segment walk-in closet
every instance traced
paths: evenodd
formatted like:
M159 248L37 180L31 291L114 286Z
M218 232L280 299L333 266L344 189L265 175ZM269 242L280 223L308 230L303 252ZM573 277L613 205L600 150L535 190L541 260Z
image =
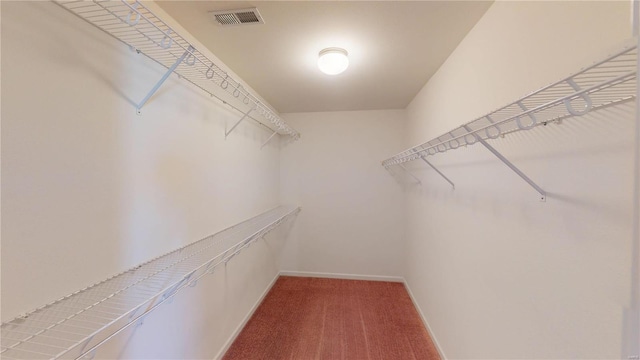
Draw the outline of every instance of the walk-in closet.
M0 2L1 233L1 359L331 359L354 360L395 359L640 359L640 122L637 84L640 1L237 1L47 0Z

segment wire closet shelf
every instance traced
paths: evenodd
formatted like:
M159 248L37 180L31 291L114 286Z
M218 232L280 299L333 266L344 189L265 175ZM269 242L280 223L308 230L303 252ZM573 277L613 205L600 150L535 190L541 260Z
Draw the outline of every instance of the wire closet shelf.
M208 94L217 98L244 114L243 119L247 117L279 134L288 135L296 141L299 137L299 133L278 116L272 109L242 86L239 82L199 51L139 1L114 0L52 0L56 3L139 52L168 69L167 76L174 72ZM139 110L160 85L158 84L137 107ZM270 126L255 118L251 112L256 113L269 122ZM226 94L225 99L218 97L218 93Z
M583 115L590 111L604 108L633 100L636 92L636 75L637 45L628 45L616 53L566 78L540 89L488 114L460 126L436 138L403 151L383 161L381 165L388 167L415 160L479 142L483 140L494 139L516 131L527 130L554 122L558 123L565 118Z
M300 211L300 207L287 207L281 206L198 241L152 260L60 299L1 325L1 343L0 358L5 359L62 359L93 358L96 349L116 334L130 326L141 322L147 314L188 286L194 286L201 277L214 271L220 264L225 264L241 251L286 221L293 218Z

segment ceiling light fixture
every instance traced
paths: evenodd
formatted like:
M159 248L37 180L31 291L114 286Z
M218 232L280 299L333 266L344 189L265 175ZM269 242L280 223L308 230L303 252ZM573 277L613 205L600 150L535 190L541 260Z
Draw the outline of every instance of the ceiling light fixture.
M332 47L324 49L319 53L318 66L321 71L326 74L331 75L336 75L341 73L346 70L349 64L348 55L347 51L341 48Z

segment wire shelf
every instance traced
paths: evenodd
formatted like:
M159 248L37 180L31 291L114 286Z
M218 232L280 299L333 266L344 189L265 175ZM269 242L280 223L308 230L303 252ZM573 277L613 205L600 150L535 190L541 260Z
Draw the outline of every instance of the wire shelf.
M142 264L110 278L69 295L1 325L0 354L1 359L74 359L95 353L95 349L119 332L141 320L144 316L187 286L194 286L200 277L213 272L216 267L229 261L242 250L274 229L282 223L294 217L300 211L300 207L287 207L281 206L210 236Z
M59 5L107 33L183 78L210 95L218 98L255 121L280 134L287 135L296 140L300 137L299 133L278 116L273 110L246 89L235 79L199 51L139 1L85 0L53 0ZM252 116L249 112L258 113L270 126ZM218 97L218 93L226 94L225 99Z
M583 115L590 111L604 108L635 99L636 89L636 75L637 45L629 45L620 51L564 79L542 88L490 113L458 127L436 138L403 151L383 161L382 165L387 167L415 160L479 142L483 140L494 139L516 131L527 130L553 122L558 122L568 117Z

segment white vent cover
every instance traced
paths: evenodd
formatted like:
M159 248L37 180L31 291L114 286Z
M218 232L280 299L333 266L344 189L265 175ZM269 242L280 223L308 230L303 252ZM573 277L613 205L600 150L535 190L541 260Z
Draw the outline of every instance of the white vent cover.
M231 10L217 11L213 11L209 13L213 15L215 20L218 24L223 26L236 25L264 24L264 21L257 9L258 8L250 8L246 9Z

